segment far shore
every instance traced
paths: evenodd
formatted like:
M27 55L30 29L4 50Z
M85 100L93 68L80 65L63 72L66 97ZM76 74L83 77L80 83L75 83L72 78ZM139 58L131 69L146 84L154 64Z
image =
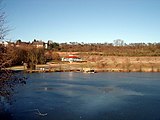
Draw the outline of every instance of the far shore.
M79 72L83 72L86 70L93 70L96 72L160 72L160 58L159 56L155 57L132 57L114 56L106 56L92 55L90 56L82 56L83 60L87 61L85 62L75 62L71 63L67 62L60 62L62 61L56 62L49 62L45 64L40 64L36 65L36 70L28 70L23 66L15 66L8 68L11 70L19 70L29 72L74 72L72 71Z
M37 73L44 72L85 72L85 70L94 70L96 72L160 72L159 68L155 67L156 66L152 67L154 66L149 67L145 67L146 65L144 67L142 66L138 68L125 68L127 67L122 68L108 67L109 68L105 67L104 68L100 67L102 68L94 67L94 66L90 64L90 66L86 65L88 64L80 63L67 63L65 64L42 64L36 65L36 70L25 69L24 66L17 66L9 67L8 69L15 71L22 71L30 73L39 72Z

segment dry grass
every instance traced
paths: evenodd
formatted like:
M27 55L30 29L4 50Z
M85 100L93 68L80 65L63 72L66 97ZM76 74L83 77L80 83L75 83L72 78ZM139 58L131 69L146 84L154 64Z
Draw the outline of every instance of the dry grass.
M153 57L149 56L143 57L129 57L115 56L111 56L93 55L89 55L87 54L83 55L76 52L71 54L78 54L76 55L82 58L82 59L87 61L88 62L80 63L66 63L68 62L63 63L63 62L41 65L37 65L37 67L42 68L40 67L55 69L68 70L68 69L72 70L76 69L81 70L84 68L90 68L94 69L98 71L118 71L116 72L123 71L129 72L127 71L134 71L151 72L160 72L160 57ZM65 55L70 54L70 53L63 52L61 55ZM16 69L19 67L15 67L12 69ZM22 69L24 68L22 67L21 67Z
M96 55L94 56L89 56L85 58L90 63L92 63L92 65L94 68L101 69L107 69L111 70L114 69L120 71L143 71L147 72L154 71L152 72L156 71L155 72L160 70L160 57L127 57L111 56L100 56Z

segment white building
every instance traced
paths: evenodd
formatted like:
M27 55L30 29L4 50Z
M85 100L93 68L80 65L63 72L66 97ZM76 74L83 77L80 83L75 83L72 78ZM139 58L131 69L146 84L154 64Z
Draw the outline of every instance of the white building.
M68 56L64 57L63 56L62 61L73 63L71 62L78 62L82 61L82 59L74 55L70 55Z
M4 41L0 41L0 44L4 46L5 47L9 46L8 45L8 42Z

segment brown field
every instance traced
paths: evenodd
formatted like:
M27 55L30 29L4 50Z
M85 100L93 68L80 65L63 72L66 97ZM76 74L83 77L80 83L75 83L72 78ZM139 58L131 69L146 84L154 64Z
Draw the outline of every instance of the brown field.
M68 70L80 70L80 71L86 68L94 69L94 70L98 71L121 72L160 72L160 57L126 57L112 56L108 56L90 55L92 56L87 55L83 56L83 57L79 55L84 61L88 61L86 62L79 63L77 62L70 63L66 62L55 63L51 62L53 63L51 64L46 65L52 69ZM39 65L36 67L43 67L45 66Z
M67 62L50 62L46 64L42 65L37 65L37 68L45 68L53 70L55 69L62 70L80 70L80 71L86 68L95 69L93 70L99 71L124 72L160 72L160 56L155 57L157 56L151 57L153 56L137 57L130 57L124 56L126 57L120 56L106 56L101 54L93 55L88 54L84 53L72 52L58 52L62 58L63 57L66 56L70 54L74 54L78 56L87 62L83 62L81 63L75 62L71 63ZM24 67L22 66L18 66L20 67L12 67L12 69L22 69L23 71Z
M74 67L74 66L78 68L92 68L97 70L106 71L136 71L153 72L159 72L160 70L160 56L151 56L139 57L117 56L106 56L99 52L98 54L94 55L91 53L87 53L69 52L60 52L58 53L62 56L69 54L74 54L80 57L85 61L88 61L85 63L81 63L77 64L75 63L69 64L69 66Z
M111 71L136 71L153 72L158 72L160 69L160 57L127 57L111 56L98 56L94 55L96 56L89 56L87 59L86 57L87 61L91 61L87 63L89 63L95 68L99 69L103 69Z

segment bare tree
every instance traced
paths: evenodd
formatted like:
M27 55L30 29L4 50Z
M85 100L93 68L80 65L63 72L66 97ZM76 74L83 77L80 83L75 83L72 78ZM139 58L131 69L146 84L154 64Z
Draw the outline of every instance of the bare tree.
M6 69L5 68L5 66L10 64L11 63L11 59L8 53L11 51L4 46L2 45L4 44L1 44L0 45L0 70L2 73L2 70L5 70L5 74L6 73L8 73ZM0 42L2 43L2 40L4 40L4 38L6 35L8 31L7 27L6 26L5 14L2 9L1 7L0 10ZM4 72L3 75L1 72L0 77L0 80L5 79ZM0 0L0 6L2 4L2 0ZM9 75L6 75L6 78L8 76L9 78Z
M112 42L114 42L114 46L124 46L125 42L124 44L124 40L118 39L117 39Z
M6 18L4 10L3 12L3 7L1 7L2 5L2 0L0 0L0 41L4 40L4 39L7 34L9 30L7 25L6 22Z
M7 98L9 98L11 95L13 90L13 86L14 87L16 83L25 83L24 79L26 78L19 78L15 77L12 71L6 68L6 67L10 66L15 58L16 54L15 50L12 46L8 47L7 47L2 44L0 44L0 108L2 107L1 104L2 101L1 100L2 97ZM0 7L0 41L1 43L3 39L4 40L6 35L9 30L6 26L7 26L6 23L5 13ZM0 0L0 6L2 2L2 1L3 0Z

